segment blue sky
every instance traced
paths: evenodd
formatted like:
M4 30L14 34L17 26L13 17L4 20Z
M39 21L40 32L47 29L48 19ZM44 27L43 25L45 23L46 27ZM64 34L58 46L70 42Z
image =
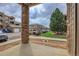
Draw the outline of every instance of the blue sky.
M55 3L46 3L44 4L40 4L36 6L30 7L29 11L29 15L30 23L29 21L30 24L37 23L44 25L48 27L49 27L50 19L51 13L57 8L59 8L61 11L62 12L65 14L66 14L67 8L66 9L66 4L62 4L61 2L61 4ZM17 19L14 19L19 22L21 22L21 19L22 15L21 17L22 10L20 5L19 4L11 3L0 3L0 11L5 13L6 15L13 16Z
M59 8L62 13L65 14L66 14L67 9L66 4L62 3L64 4L60 3L62 4L54 3L44 3L46 4L42 4L32 7L30 7L29 12L29 14L30 24L37 23L44 25L48 27L49 27L50 19L51 13L57 8Z
M19 4L11 3L0 3L0 12L2 12L6 14L6 15L13 16L17 19L14 19L19 22L21 22L21 14L22 10L21 12L21 6Z

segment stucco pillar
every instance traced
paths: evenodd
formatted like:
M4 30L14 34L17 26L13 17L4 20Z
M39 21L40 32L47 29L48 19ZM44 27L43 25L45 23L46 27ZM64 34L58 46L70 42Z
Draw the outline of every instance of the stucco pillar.
M76 15L77 19L76 23L77 21L76 25L78 26L76 26L77 30L75 31L77 31L77 35L75 36L77 36L76 45L76 56L79 56L79 3L76 4L77 8L76 6L77 10L76 9L77 17Z
M76 56L76 4L74 3L68 3L67 6L67 36L68 44L68 48L69 54L74 56L75 54Z
M24 44L29 42L29 9L28 5L22 4L22 43Z

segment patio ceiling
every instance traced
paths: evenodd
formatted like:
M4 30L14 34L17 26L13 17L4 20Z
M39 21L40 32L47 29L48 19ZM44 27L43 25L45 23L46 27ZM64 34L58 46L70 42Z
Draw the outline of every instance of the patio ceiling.
M28 6L31 7L39 4L41 3L29 3Z
M20 5L25 5L31 7L39 4L41 3L20 3Z

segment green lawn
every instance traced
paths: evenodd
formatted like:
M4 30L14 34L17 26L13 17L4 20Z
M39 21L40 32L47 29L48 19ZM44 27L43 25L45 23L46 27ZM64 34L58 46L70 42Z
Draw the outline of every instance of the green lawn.
M53 32L45 32L47 33L43 33L40 35L46 37L57 38L66 39L66 35L65 34L61 35L57 35Z

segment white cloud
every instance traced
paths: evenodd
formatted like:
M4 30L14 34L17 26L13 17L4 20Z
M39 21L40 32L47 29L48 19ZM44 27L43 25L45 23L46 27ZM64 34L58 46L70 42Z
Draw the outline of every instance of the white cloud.
M62 13L63 11L63 14L66 14L67 10L66 4L62 3L57 3L59 4L55 3L44 3L46 4L41 4L30 8L29 12L30 14L29 13L30 24L34 23L38 23L46 26L49 27L50 21L50 17L53 11L57 8L59 8Z
M21 14L22 10L21 12L21 6L17 4L13 3L0 3L0 12L2 12L9 16L14 16L16 21L21 22Z

